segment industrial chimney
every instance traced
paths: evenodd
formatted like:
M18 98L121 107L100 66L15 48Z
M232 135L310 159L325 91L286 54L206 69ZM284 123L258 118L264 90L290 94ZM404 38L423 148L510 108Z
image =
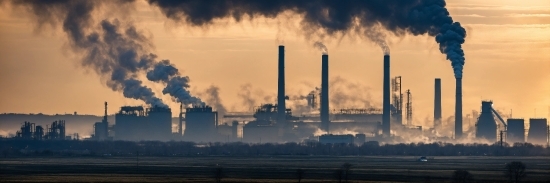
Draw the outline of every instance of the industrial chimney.
M278 115L278 123L283 124L285 123L286 119L285 110L286 112L285 95L285 82L284 53L284 47L285 46L281 45L279 46L278 55L278 96L277 98L278 102L277 107Z
M435 83L434 102L434 129L437 130L441 127L442 112L441 89L441 79L439 78L435 78Z
M390 123L390 56L388 55L384 55L384 63L383 90L383 116L382 127L383 135L387 137L391 137L390 130L391 132Z
M328 55L324 54L322 56L322 73L321 94L321 100L320 113L322 128L323 130L327 131L327 135L329 132L329 93L328 84L329 80L328 73L329 66Z
M456 78L456 92L455 119L455 139L460 139L462 136L462 91L462 78Z

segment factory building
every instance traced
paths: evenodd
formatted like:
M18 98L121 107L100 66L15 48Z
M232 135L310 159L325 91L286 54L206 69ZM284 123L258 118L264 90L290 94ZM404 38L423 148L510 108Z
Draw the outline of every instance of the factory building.
M486 139L492 142L496 142L497 140L497 131L503 131L502 132L506 131L507 125L502 118L493 108L493 102L491 101L482 101L482 106L481 113L476 124L476 138L482 139ZM497 127L497 121L495 120L495 116L497 117L502 125L498 125L500 126L500 130ZM499 135L500 137L500 133L498 133Z
M528 133L527 142L535 144L543 145L547 144L548 132L548 128L547 119L545 118L530 118L529 121L529 129Z
M203 142L214 141L218 140L217 125L218 127L218 113L212 110L212 107L208 106L195 106L186 109L185 117L186 121L184 134L183 135L183 139L186 141Z
M170 108L154 107L146 109L141 106L123 106L115 116L115 128L114 126L115 134L114 139L117 140L138 141L145 140L153 140L166 141L171 140L172 135L171 112Z
M109 133L109 124L107 120L107 102L105 102L104 105L105 105L104 112L104 116L102 121L100 122L96 122L94 125L94 134L92 135L92 139L95 140L101 141L106 140L110 140Z
M70 139L70 137L66 137L65 134L65 122L64 120L60 120L58 121L54 121L51 125L46 127L46 133L44 132L44 128L41 126L35 126L35 124L30 122L25 121L20 130L16 132L16 138L28 140L61 140Z
M508 143L512 143L510 144L517 143L524 143L525 141L525 134L524 119L520 119L511 118L507 119L507 125L508 125L506 138Z

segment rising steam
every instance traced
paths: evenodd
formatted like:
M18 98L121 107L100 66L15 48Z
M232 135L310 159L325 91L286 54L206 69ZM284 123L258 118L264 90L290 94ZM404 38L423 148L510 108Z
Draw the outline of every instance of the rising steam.
M104 19L96 23L94 19L95 11L103 7L117 7L121 11L132 9L133 1L129 0L105 1L101 0L93 1L79 0L69 1L59 0L43 1L21 0L13 2L14 7L23 9L32 14L38 30L46 25L50 25L55 28L58 24L62 24L62 29L66 33L70 50L78 55L82 55L80 62L82 66L95 72L106 80L106 85L114 91L122 92L125 97L140 100L152 106L167 107L155 94L149 87L144 86L143 82L139 79L139 75L148 72L147 76L152 81L161 81L167 85L162 93L169 94L184 103L189 104L201 103L200 99L191 96L188 90L189 77L179 76L179 72L173 67L162 67L167 65L171 66L168 60L156 61L157 56L151 52L154 47L151 40L132 25L130 21L120 21L116 19Z
M421 35L427 34L435 37L442 53L446 54L451 63L456 78L462 78L462 72L465 59L461 46L464 42L466 35L466 31L458 22L454 22L448 11L444 0L409 1L399 0L369 1L343 0L338 1L328 0L290 1L286 0L282 1L231 0L220 1L216 0L177 1L166 0L149 0L149 4L159 7L163 14L171 20L197 27L212 25L216 21L227 20L231 18L238 22L260 17L267 18L276 18L286 12L294 12L302 17L300 31L306 37L310 37L311 30L319 30L321 37L334 37L353 33L362 32L362 37L373 41L382 48L386 55L390 53L384 37L376 27L380 27L398 36L403 36L404 34Z
M322 51L323 56L324 55L327 55L328 54L328 50L326 46L321 42L317 41L318 42L315 42L313 46L321 51Z

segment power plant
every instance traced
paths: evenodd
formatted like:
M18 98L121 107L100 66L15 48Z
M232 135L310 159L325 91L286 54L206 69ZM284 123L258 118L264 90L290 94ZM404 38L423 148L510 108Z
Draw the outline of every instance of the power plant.
M392 142L405 136L423 136L429 138L445 138L439 135L444 131L442 119L442 83L440 78L434 79L434 105L433 130L423 130L422 126L414 126L413 121L412 93L408 89L403 93L403 76L390 77L390 55L383 55L383 95L381 108L353 108L329 109L329 56L325 51L321 56L321 85L303 98L307 103L307 107L317 112L295 115L286 105L286 100L290 100L285 91L285 47L281 45L278 49L278 83L277 104L262 104L253 109L253 114L245 113L227 113L221 117L211 106L205 105L184 106L181 102L177 120L173 126L171 109L165 106L122 106L115 116L115 120L111 125L107 118L107 102L104 103L104 114L102 120L93 124L93 135L88 139L97 141L116 140L135 141L150 140L161 141L178 140L198 142L240 141L250 143L270 143L316 141L323 143L362 143L370 141ZM548 125L546 119L529 118L529 124L525 124L524 119L518 118L503 119L493 107L493 101L482 101L480 116L476 118L474 137L492 142L527 143L544 144L548 142ZM54 121L51 126L45 128L26 121L15 136L21 139L47 140L71 139L65 136L65 121ZM462 108L462 78L456 78L454 132L447 130L449 134L453 134L455 139L463 139Z

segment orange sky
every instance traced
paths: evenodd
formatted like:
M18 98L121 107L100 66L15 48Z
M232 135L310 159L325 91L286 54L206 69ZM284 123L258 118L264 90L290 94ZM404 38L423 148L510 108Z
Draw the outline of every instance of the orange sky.
M230 111L247 111L238 95L243 85L250 84L254 90L254 96L261 102L266 95L275 96L277 87L277 46L282 42L286 47L286 64L287 94L292 95L305 94L320 83L320 61L321 53L312 46L316 40L307 40L293 28L297 23L273 19L239 23L225 21L204 29L177 26L163 17L156 8L151 8L141 3L137 12L131 15L140 29L148 31L156 46L155 50L161 59L170 59L183 73L191 78L192 92L198 95L211 85L219 86L223 103ZM463 83L464 113L474 110L479 110L482 98L493 100L495 108L509 113L512 108L514 117L536 117L548 117L550 106L550 0L532 0L525 2L510 0L476 1L472 0L448 1L448 8L455 21L460 21L467 30L468 38L463 46L466 54ZM124 98L121 93L114 92L107 88L96 74L80 67L77 56L67 51L65 34L59 29L52 31L36 31L31 21L24 15L4 7L0 13L0 112L33 113L78 113L102 115L103 100L110 103L109 113L115 113L121 105L142 105L139 101ZM415 123L420 124L433 115L433 80L437 77L442 78L443 94L443 116L447 117L454 114L454 78L450 64L440 52L433 37L423 36L389 37L393 76L403 76L403 89L410 89L413 95ZM331 79L339 77L347 81L346 85L357 84L361 89L361 97L370 99L373 105L381 105L382 71L382 51L371 42L345 37L340 40L322 40L329 49ZM166 96L161 96L174 110L179 107ZM153 89L160 96L161 86L152 84Z

